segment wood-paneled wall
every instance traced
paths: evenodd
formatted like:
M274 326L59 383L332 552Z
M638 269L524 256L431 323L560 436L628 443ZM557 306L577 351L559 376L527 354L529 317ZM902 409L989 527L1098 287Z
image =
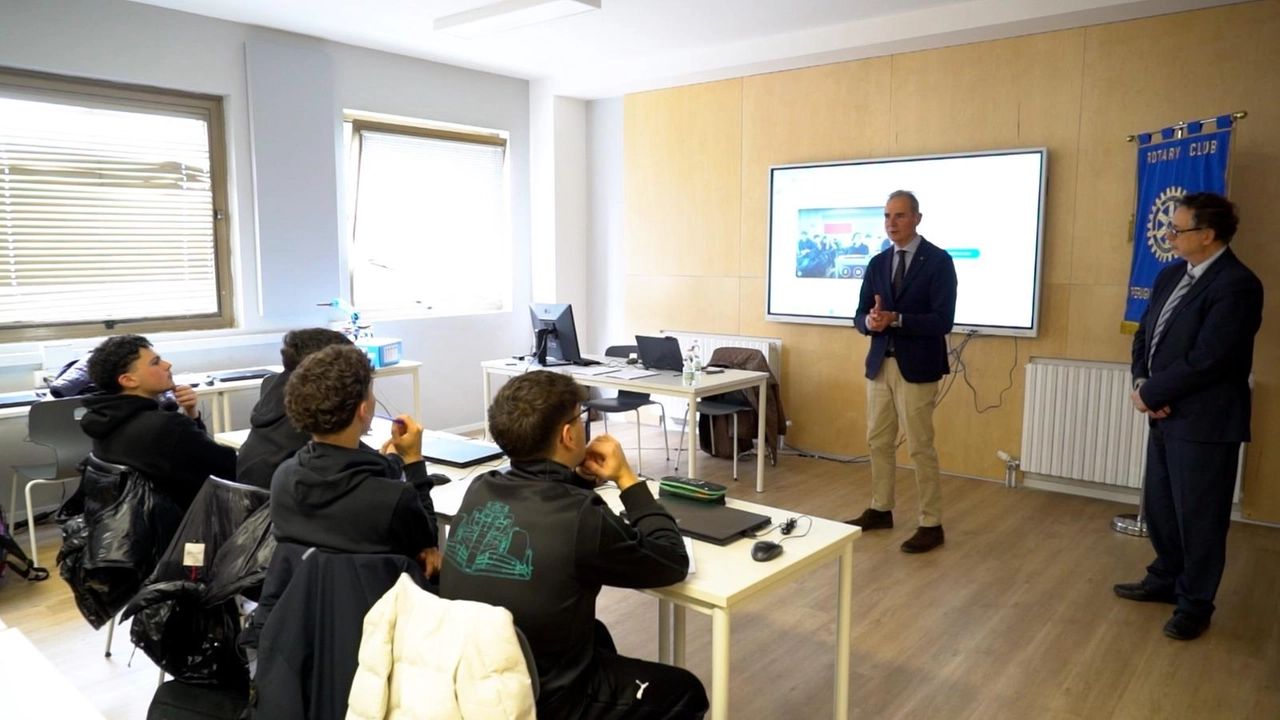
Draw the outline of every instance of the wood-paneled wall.
M764 321L768 166L787 163L1042 146L1050 149L1040 336L1034 340L979 337L964 352L975 393L959 381L936 412L938 450L944 472L991 478L1004 477L996 450L1020 450L1025 363L1033 356L1118 361L1128 359L1130 338L1120 332L1131 254L1128 229L1133 202L1134 148L1125 135L1241 109L1250 111L1235 139L1231 194L1242 210L1242 227L1233 248L1269 288L1255 359L1254 439L1247 462L1244 513L1251 518L1280 522L1280 449L1269 442L1280 434L1280 245L1274 240L1280 220L1280 0L1269 1L831 65L632 95L625 99L627 329L641 333L666 328L782 337L785 344L782 377L793 446L848 455L866 453L863 362L868 342L851 329ZM1000 198L992 197L989 221L1001 222ZM928 236L928 206L921 232Z

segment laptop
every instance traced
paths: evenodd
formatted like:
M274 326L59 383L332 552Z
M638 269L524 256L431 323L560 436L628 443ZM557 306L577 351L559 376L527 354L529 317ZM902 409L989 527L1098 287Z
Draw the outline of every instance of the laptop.
M232 382L265 378L276 373L278 371L268 368L251 368L238 370L215 372L209 374L210 379L219 382Z
M678 527L683 535L714 544L723 546L735 541L745 534L770 524L771 517L728 507L720 504L699 502L664 496L660 502L676 520Z
M504 454L499 447L492 443L441 438L424 438L422 444L422 456L426 461L461 468L467 468L501 458Z
M636 339L639 358L646 368L653 370L669 370L679 372L683 370L683 357L678 341L673 337L658 337L637 335Z

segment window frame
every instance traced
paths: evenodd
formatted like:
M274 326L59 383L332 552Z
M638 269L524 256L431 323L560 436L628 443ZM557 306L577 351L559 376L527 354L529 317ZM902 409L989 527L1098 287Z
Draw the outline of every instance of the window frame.
M349 182L351 194L344 204L348 214L345 220L347 248L355 248L355 229L358 224L357 209L359 205L360 161L362 149L362 131L495 146L502 148L504 169L503 184L506 227L507 257L512 251L510 245L512 241L510 217L510 148L508 135L502 131L421 120L398 116L386 116L346 109L343 114L343 122L351 125L350 145L344 151L345 162L349 163L344 173L344 183ZM513 300L508 296L503 306L495 309L426 309L409 306L394 308L360 308L361 317L371 320L394 320L479 315L510 312ZM347 291L352 303L360 307L355 297L356 271L355 264L347 261ZM345 255L349 258L353 255L349 250Z
M210 180L212 193L217 312L207 315L22 325L0 328L0 344L93 337L124 332L141 334L235 328L235 309L229 226L229 182L223 97L13 69L0 66L0 96L50 102L69 101L78 105L147 113L199 117L206 122L210 160Z

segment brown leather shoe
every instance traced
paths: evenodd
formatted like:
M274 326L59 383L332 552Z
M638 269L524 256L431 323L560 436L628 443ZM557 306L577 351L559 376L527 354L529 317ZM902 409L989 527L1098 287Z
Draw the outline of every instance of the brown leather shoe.
M913 536L901 545L901 551L909 553L924 553L941 546L946 540L941 526L930 527L920 526Z
M859 526L864 530L893 529L893 522L892 511L879 511L868 507L863 513L856 518L845 521L844 523Z

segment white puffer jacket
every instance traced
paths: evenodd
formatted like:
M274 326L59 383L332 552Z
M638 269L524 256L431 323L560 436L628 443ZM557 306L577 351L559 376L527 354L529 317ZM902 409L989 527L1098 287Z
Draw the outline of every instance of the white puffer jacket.
M346 720L440 720L449 719L522 720L535 718L535 702L528 668L516 636L511 614L507 610L478 602L443 600L419 588L407 575L402 575L394 587L378 600L365 617L359 653L359 666L352 683Z

